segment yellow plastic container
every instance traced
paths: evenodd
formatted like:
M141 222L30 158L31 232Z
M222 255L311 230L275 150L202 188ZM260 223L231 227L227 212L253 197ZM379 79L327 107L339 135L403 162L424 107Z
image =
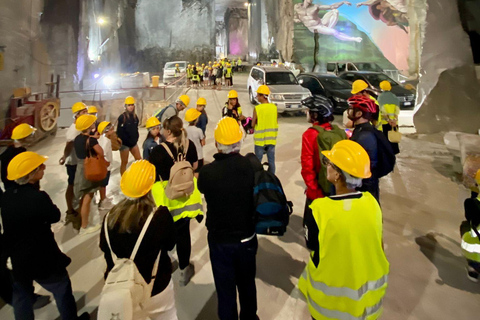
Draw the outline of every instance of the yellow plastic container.
M152 76L152 87L158 87L159 85L159 78L161 77L157 76Z

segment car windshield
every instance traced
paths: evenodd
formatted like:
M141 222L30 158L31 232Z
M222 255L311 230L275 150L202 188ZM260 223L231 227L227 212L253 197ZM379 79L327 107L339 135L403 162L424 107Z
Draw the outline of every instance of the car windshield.
M354 65L356 65L359 71L367 71L382 72L383 70L375 63L357 63Z
M340 78L332 77L326 77L322 78L319 78L320 82L328 89L334 90L351 89L351 84L348 82Z
M289 72L271 72L266 74L266 85L285 85L298 84L298 83L293 73Z
M377 88L379 88L379 86L380 82L385 81L386 81L390 82L392 86L396 86L399 84L394 81L394 80L383 74L369 74L365 75L366 80L373 86Z
M336 68L336 64L334 63L327 63L327 71L330 72L334 72Z
M179 64L179 68L185 68L185 63L183 62L176 62L178 63L173 62L171 63L167 63L165 67L165 69L175 69L175 65L178 64Z

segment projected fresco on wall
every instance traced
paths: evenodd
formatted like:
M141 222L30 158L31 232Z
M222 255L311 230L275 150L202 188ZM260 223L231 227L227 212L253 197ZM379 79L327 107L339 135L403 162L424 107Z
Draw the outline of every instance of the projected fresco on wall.
M316 0L294 0L294 59L302 64L306 71L318 70L325 71L328 62L364 62L374 63L386 70L408 70L409 31L406 6L406 0L384 0L350 1Z

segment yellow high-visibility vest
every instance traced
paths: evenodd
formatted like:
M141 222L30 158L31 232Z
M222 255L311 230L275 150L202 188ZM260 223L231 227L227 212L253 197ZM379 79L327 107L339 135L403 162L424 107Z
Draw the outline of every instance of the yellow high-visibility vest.
M227 78L231 78L232 76L232 68L227 68L226 71L225 77Z
M462 240L461 244L462 252L465 258L474 261L478 263L480 263L480 240L477 236L473 229L468 232L467 232L462 236ZM476 231L479 231L478 227Z
M183 218L194 218L199 215L204 215L201 194L197 187L197 181L194 177L194 192L190 196L186 197L179 198L174 200L168 198L165 193L165 189L169 181L160 181L155 183L152 188L152 194L154 198L155 202L158 207L163 206L167 207L175 222Z
M256 105L255 109L257 117L257 121L254 130L254 139L255 145L259 146L272 145L276 145L276 142L278 133L277 110L276 105L269 103Z
M361 198L337 200L329 198L320 198L315 200L310 207L319 230L318 238L319 242L319 262L317 267L310 258L297 286L306 297L310 313L315 320L329 319L370 320L378 318L382 312L382 301L386 291L389 269L389 265L382 247L382 213L377 201L369 192L363 192Z
M381 106L380 112L382 117L381 120L382 125L384 124L388 124L388 120L397 120L400 112L400 109L397 105L393 104L383 104L385 105Z

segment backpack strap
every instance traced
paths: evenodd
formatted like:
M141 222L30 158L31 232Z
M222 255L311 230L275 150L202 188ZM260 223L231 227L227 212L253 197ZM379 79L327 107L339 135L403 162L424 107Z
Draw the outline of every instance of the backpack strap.
M110 250L111 255L114 262L115 264L115 260L117 260L118 259L116 255L113 251L111 245L109 237L108 228L108 217L110 212L108 212L105 218L104 223L104 230L105 236L107 243L108 246Z
M130 258L130 260L134 260L134 259L142 241L145 234L152 219L153 219L154 213L153 211L148 217L144 225L133 249Z
M162 144L161 142L161 144L170 156L174 162L175 163L176 161L174 156L173 155L173 154L167 144L163 142Z

